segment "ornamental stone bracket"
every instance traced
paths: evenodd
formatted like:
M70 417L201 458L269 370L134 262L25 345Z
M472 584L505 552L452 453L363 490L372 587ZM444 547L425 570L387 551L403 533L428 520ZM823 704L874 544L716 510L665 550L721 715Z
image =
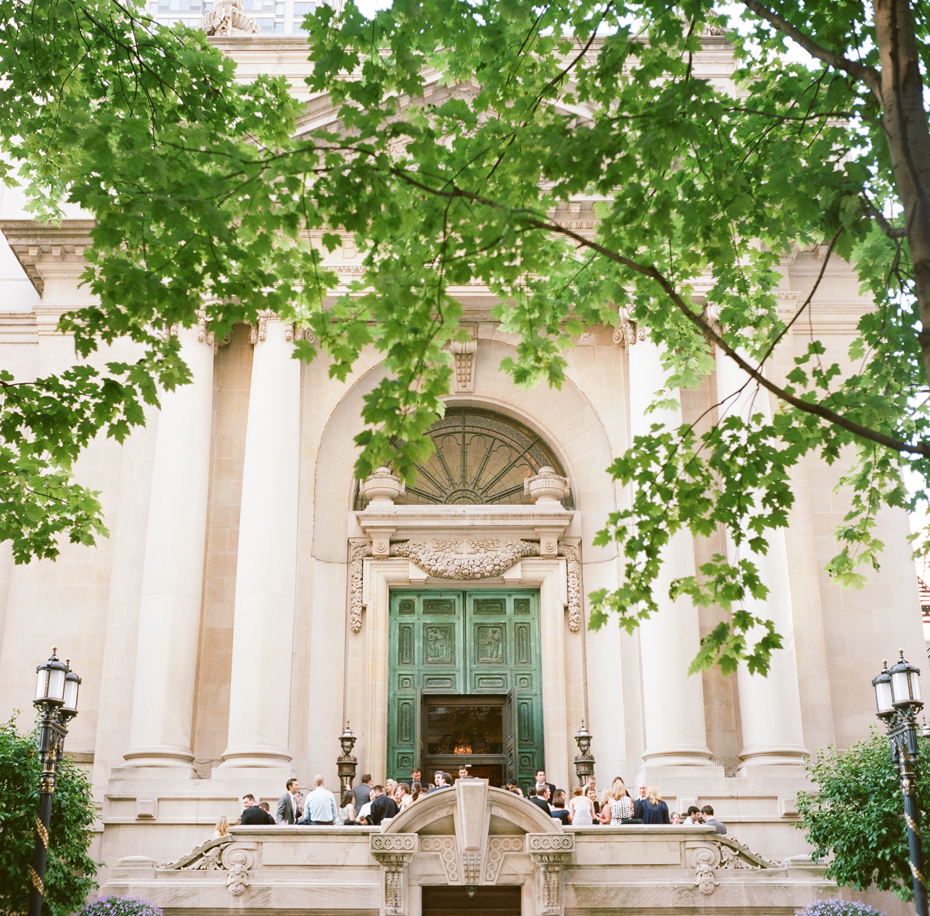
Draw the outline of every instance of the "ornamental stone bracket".
M571 857L574 847L574 837L570 835L546 834L529 834L526 838L526 847L536 867L537 873L537 900L538 912L544 916L559 916L563 910L562 890L563 886L563 872Z
M252 847L238 843L232 843L224 848L221 857L221 863L228 871L226 887L232 897L242 897L251 883L249 871L255 863L255 851Z
M370 838L370 851L381 866L383 901L383 913L387 916L406 916L408 909L408 868L418 845L418 838L416 834L373 834Z
M728 836L713 836L705 840L688 843L686 849L688 867L694 869L693 882L702 895L711 895L720 883L717 877L717 870L750 869L756 870L777 867L776 863L769 862Z
M453 393L472 393L474 389L474 372L478 343L475 338L464 342L454 341L449 345L454 358L455 370L453 382Z

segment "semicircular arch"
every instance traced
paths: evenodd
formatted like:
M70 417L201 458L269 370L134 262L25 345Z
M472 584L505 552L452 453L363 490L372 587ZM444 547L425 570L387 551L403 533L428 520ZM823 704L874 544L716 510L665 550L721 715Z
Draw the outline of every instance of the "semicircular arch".
M556 834L562 832L560 824L554 819L545 815L540 808L523 797L503 789L489 786L487 798L490 809L491 833L510 833ZM455 787L432 792L418 800L390 821L384 829L384 833L414 833L429 832L437 825L454 817L457 805ZM504 829L494 824L495 820L501 821L512 829Z
M583 538L587 560L605 560L616 555L615 546L592 547L593 536L617 507L616 487L607 470L620 443L612 443L594 406L579 386L567 379L558 393L541 387L527 391L520 388L498 368L502 359L516 352L505 342L480 340L473 393L447 397L447 404L490 410L515 419L539 435L558 457L571 485L577 515L568 535ZM328 562L345 562L345 539L361 532L353 524L350 512L356 488L353 466L357 448L352 439L363 428L360 417L365 397L385 375L379 362L360 374L334 403L323 426L316 431L305 428L305 438L319 437L312 483L313 519L312 556Z

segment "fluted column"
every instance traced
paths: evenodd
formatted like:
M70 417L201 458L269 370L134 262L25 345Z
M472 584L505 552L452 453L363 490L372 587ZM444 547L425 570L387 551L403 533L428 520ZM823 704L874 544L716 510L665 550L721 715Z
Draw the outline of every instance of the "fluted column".
M249 767L284 766L292 760L288 749L291 677L297 561L297 496L299 461L300 362L292 358L293 327L265 314L253 334L254 349L245 450L237 564L230 696L228 744L222 766Z
M660 611L640 625L646 748L642 757L649 766L686 765L707 765L712 755L707 746L703 687L701 674L687 675L688 668L700 648L698 611L686 596L673 601L667 596L672 579L695 575L694 540L686 529L673 536L662 552L662 565L655 588ZM654 395L665 384L659 348L648 339L636 339L637 334L628 334L629 352L631 430L632 436L648 434L653 423L661 423L675 429L681 423L680 408L645 412Z
M191 738L201 612L211 446L214 347L203 320L199 328L179 330L182 356L192 372L192 382L162 395L154 459L145 552L129 751L123 756L135 766L190 766L193 759Z
M757 565L762 582L770 589L767 598L763 602L747 596L742 605L755 616L772 620L776 630L782 636L783 648L773 651L769 675L751 674L745 664L741 664L737 672L742 731L741 768L764 765L797 765L803 763L805 756L801 708L785 530L767 531L768 552L764 555L753 552L745 542L738 551L729 537L727 545L728 562L735 564L741 556L750 559ZM720 414L737 414L745 418L757 412L771 418L768 393L760 389L733 361L718 349L716 355L717 394ZM724 403L724 399L742 389L740 394Z

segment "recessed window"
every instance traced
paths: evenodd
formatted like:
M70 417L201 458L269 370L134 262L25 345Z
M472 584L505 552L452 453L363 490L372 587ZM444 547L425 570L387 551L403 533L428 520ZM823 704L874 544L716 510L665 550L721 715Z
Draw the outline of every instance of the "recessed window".
M543 466L550 466L563 476L564 472L552 449L536 434L513 419L490 411L468 408L451 408L427 433L435 444L435 452L417 468L416 480L406 485L406 495L395 501L399 505L461 504L484 505L512 505L533 503L523 491L525 479L538 473ZM364 500L357 494L356 509L364 509ZM573 508L570 494L562 503L567 508Z

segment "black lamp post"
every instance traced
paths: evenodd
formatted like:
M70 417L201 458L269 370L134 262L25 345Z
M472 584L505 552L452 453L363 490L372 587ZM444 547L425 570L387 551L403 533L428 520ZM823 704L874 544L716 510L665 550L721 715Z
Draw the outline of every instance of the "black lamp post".
M580 785L585 785L594 772L595 760L590 751L592 736L587 730L582 719L581 725L575 736L575 740L580 753L574 758L576 773Z
M343 754L337 758L337 769L343 792L351 789L356 773L357 759L351 754L357 739L351 729L347 720L345 731L339 738Z
M919 688L919 669L908 664L901 649L899 661L889 670L885 660L882 672L872 681L876 697L877 715L885 724L900 778L908 840L910 869L912 874L916 910L919 916L928 916L927 882L923 870L920 817L915 778L915 765L919 754L917 714L923 706Z
M52 655L46 663L37 667L37 682L34 703L40 713L39 749L42 766L39 807L36 825L36 842L33 862L30 872L31 883L28 916L40 916L45 893L44 882L47 858L52 800L54 795L57 769L63 753L63 743L67 733L67 724L77 713L78 694L81 680L69 667L69 659L63 664L56 656L57 648L53 648Z

